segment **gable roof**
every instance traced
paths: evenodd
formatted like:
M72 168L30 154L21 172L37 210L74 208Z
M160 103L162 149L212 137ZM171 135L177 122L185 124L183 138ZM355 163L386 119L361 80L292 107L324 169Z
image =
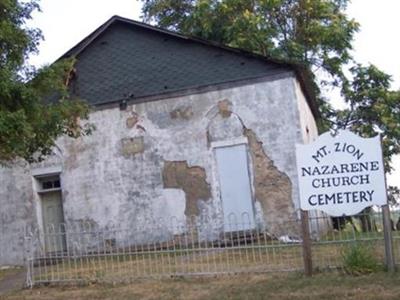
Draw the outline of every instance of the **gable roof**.
M295 71L301 85L315 117L319 116L318 110L314 100L312 89L307 83L307 76L295 66L277 61L239 49L224 46L208 41L179 34L143 23L120 17L114 16L63 55L60 59L73 56L77 58L76 69L76 76L71 85L72 93L85 100L92 105L99 105L118 102L129 99L133 102L139 102L146 97L209 86L258 78L270 77Z

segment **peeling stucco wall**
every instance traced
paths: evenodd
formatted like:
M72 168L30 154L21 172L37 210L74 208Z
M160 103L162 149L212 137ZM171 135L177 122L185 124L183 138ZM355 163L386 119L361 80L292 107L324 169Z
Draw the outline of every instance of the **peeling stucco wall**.
M272 160L266 155L261 142L257 140L255 133L250 129L244 129L244 134L248 139L250 153L252 160L252 164L254 175L254 190L256 201L260 202L265 218L266 226L270 232L277 236L286 235L298 235L299 231L297 230L296 225L293 221L295 216L294 208L294 204L292 200L292 184L290 179L285 173L280 171L274 164Z
M34 202L32 190L32 180L25 164L21 162L17 162L13 168L6 168L0 167L0 230L0 265L21 265L24 260L24 230L26 226L35 226L34 207Z
M292 196L292 184L290 178L276 167L263 148L263 143L257 137L253 129L247 128L239 115L239 111L233 112L232 103L226 99L218 102L218 110L208 126L208 135L209 143L234 140L242 137L246 139L250 156L250 161L249 170L252 175L255 203L260 205L261 209L261 216L258 216L266 226L270 232L276 236L280 236L286 234L298 236L299 232L296 227L296 223L293 221L295 217L295 209Z
M114 222L121 224L126 228L142 229L143 235L127 234L126 239L160 239L176 232L170 227L172 220L186 222L188 215L196 214L198 218L218 219L222 212L211 144L215 142L247 137L251 155L255 197L265 215L266 226L272 226L275 216L291 215L298 206L297 178L295 162L295 144L301 141L298 99L294 76L267 81L261 81L204 92L194 92L189 95L130 105L124 111L117 107L95 110L90 115L90 120L96 127L93 135L75 140L67 137L60 138L57 142L59 157L50 163L45 162L33 167L35 174L48 172L54 166L61 170L62 197L65 221L72 224L88 220L98 228L103 228ZM32 187L33 169L27 166L10 169L1 169L0 203L1 207L0 221L1 227L0 245L1 249L0 265L20 261L23 251L13 237L14 233L10 228L16 228L28 223L40 222L40 199ZM269 190L263 186L265 180L271 180L278 185ZM158 227L159 231L145 230L149 223ZM276 203L275 198L284 203Z
M121 152L124 157L128 158L131 156L141 153L143 153L145 149L144 146L144 141L143 136L138 136L140 137L133 137L125 138L121 139Z

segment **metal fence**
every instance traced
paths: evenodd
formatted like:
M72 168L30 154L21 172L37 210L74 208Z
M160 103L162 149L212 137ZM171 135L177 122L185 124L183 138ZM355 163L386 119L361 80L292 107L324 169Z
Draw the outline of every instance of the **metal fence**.
M144 222L142 228L127 228L120 225L110 224L101 228L90 223L64 224L58 228L50 226L40 232L36 229L26 230L26 258L28 271L27 278L28 285L57 282L127 282L140 278L159 277L171 277L193 275L230 274L244 272L300 271L304 269L302 253L302 242L299 235L276 235L268 230L265 226L252 224L246 214L238 218L231 218L229 223L219 224L199 220L195 218L181 222L175 219L170 220L169 224L152 219ZM382 218L380 213L370 213L351 218L333 219L327 216L310 215L309 223L312 240L312 255L314 269L340 268L343 264L343 253L351 244L360 243L371 248L375 256L384 263L384 241L382 229ZM293 217L292 221L274 224L274 228L301 228L299 219ZM399 236L394 234L395 249L399 250Z

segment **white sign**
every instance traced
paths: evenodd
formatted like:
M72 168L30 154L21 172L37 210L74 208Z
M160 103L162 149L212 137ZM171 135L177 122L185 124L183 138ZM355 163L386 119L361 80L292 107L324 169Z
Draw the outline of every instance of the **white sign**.
M300 195L300 207L304 210L321 210L333 216L352 215L358 213L366 207L373 205L386 205L387 201L383 162L379 136L364 139L348 131L340 131L338 135L334 137L328 132L319 136L317 140L310 144L304 145L296 145L297 167L299 179Z

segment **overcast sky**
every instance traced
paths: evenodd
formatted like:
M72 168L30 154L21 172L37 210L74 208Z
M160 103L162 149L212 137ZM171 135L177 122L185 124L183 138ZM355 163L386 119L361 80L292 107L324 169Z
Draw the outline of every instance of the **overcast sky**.
M40 54L31 58L31 63L38 66L47 63L51 63L114 15L140 20L140 11L141 3L137 0L40 0L42 12L34 14L31 24L41 29L45 38L40 47ZM354 55L358 61L365 64L370 63L374 64L387 73L393 76L394 81L392 85L392 89L400 89L400 44L396 33L400 26L400 0L353 0L348 9L348 14L361 24L361 30L356 36L354 43ZM395 158L395 164L397 171L388 178L389 184L400 186L400 158Z

